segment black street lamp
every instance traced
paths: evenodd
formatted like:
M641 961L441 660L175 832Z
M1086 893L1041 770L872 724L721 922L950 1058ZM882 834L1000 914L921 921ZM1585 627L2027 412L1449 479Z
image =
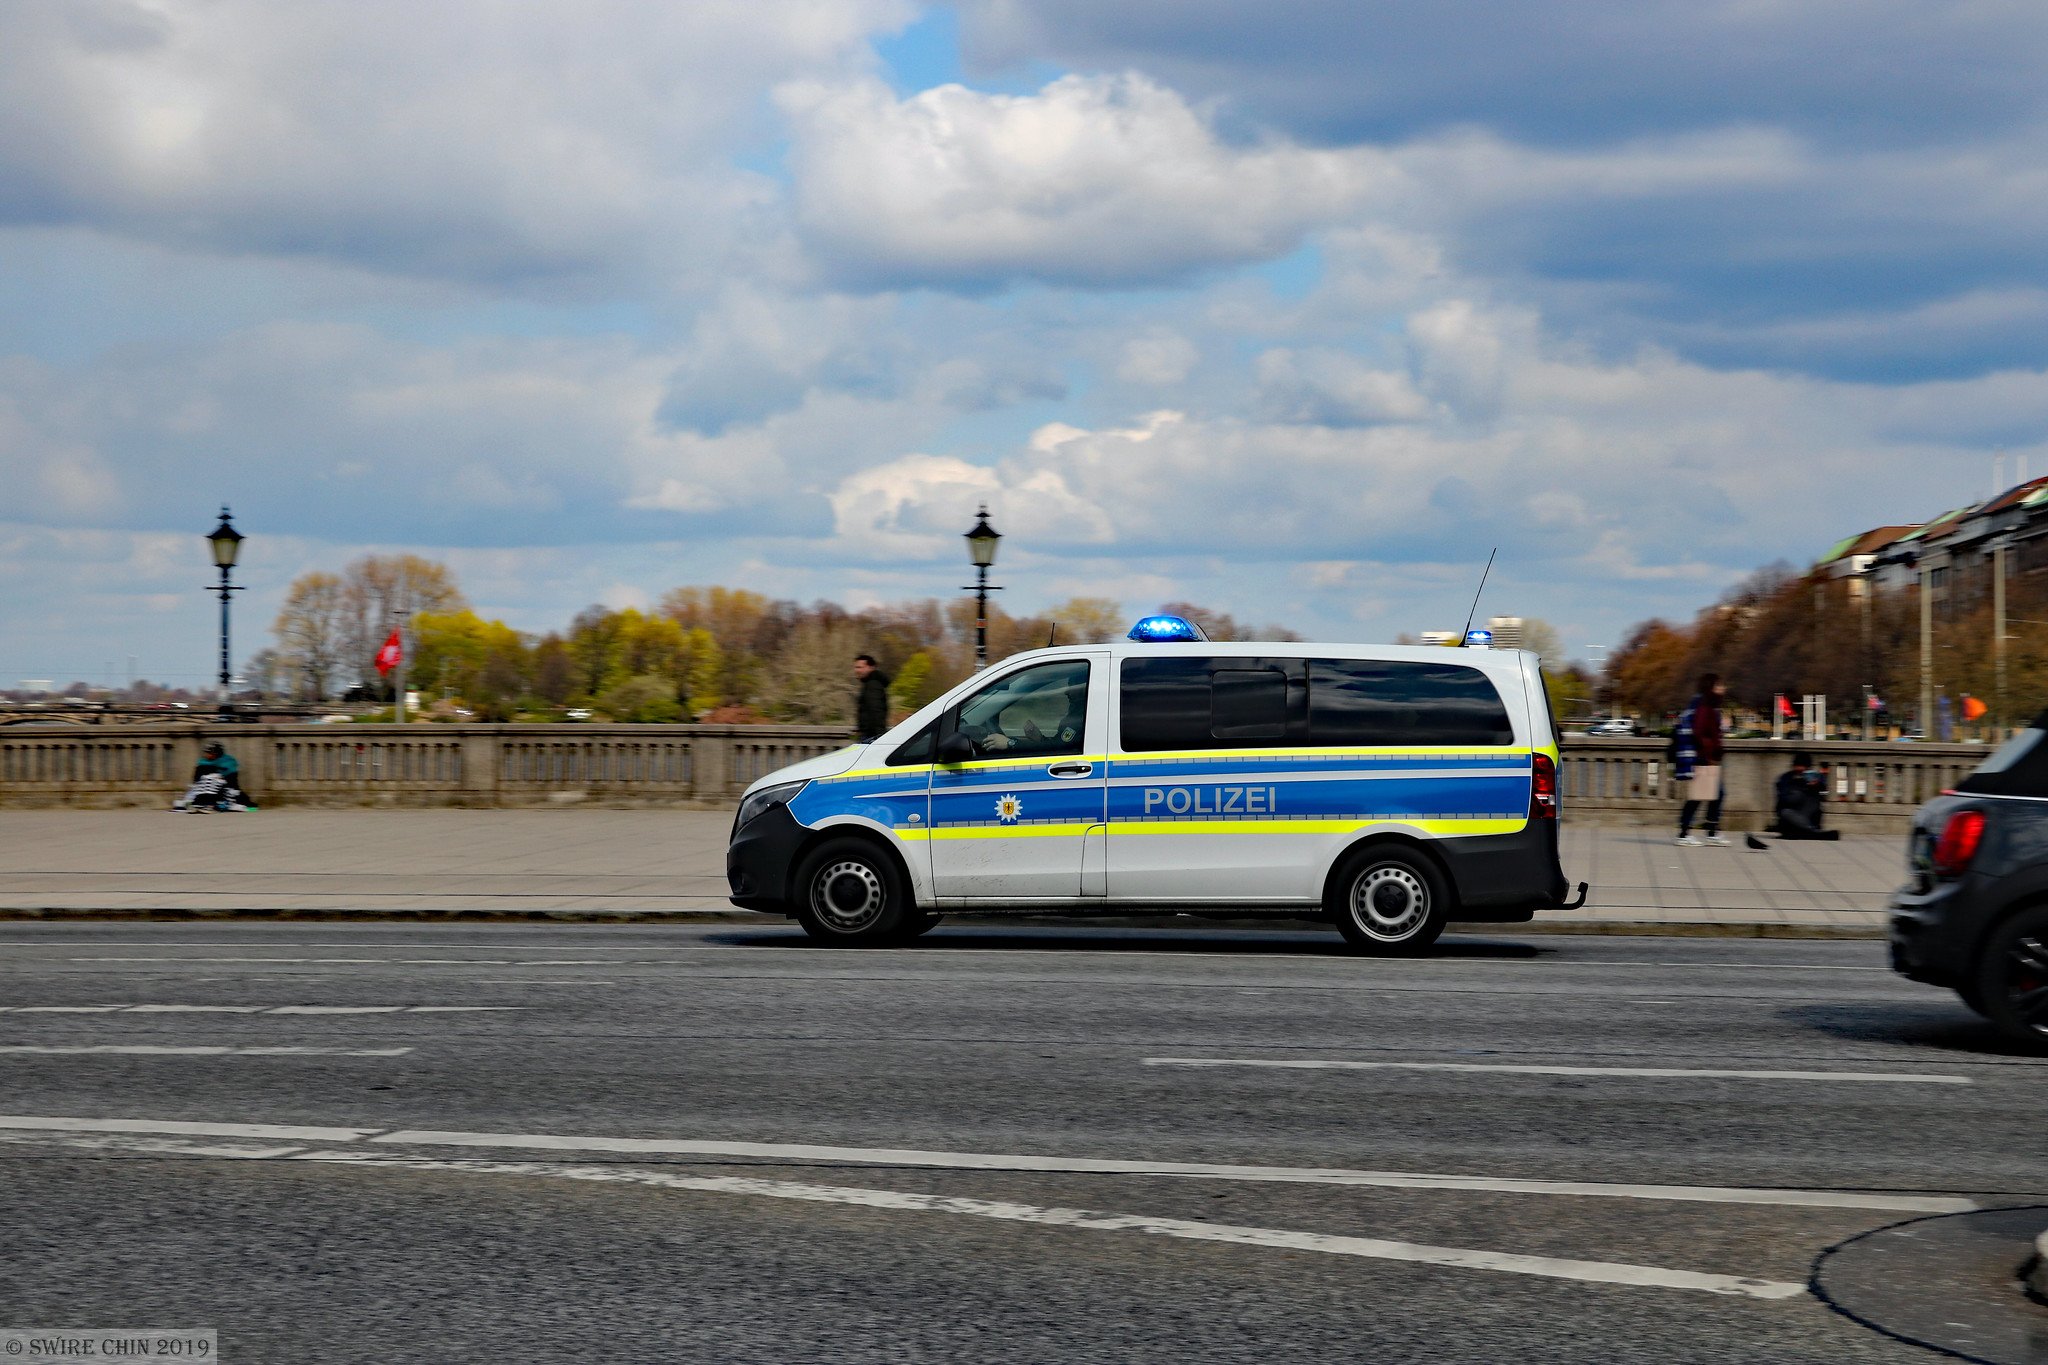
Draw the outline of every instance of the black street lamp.
M221 605L220 640L220 681L221 691L220 714L232 714L231 698L230 607L231 593L242 589L231 584L230 577L238 557L240 543L246 538L232 526L229 508L223 506L219 525L207 537L214 562L220 573L220 583L205 590L219 594Z
M989 592L1002 590L1000 586L992 587L987 581L989 569L995 561L1000 534L989 525L987 508L984 504L979 510L977 524L965 534L971 561L977 572L977 584L972 586L977 599L976 671L987 666L987 596Z

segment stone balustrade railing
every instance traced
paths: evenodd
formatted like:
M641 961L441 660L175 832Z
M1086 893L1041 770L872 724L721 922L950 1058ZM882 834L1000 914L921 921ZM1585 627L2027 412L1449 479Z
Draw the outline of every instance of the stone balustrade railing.
M184 787L205 739L220 738L240 762L245 787L263 805L515 806L566 803L719 807L732 804L751 781L786 764L833 751L849 741L848 732L834 727L658 725L183 725L0 730L0 806L114 806L165 804ZM1724 764L1725 826L1735 830L1759 830L1769 821L1772 784L1797 749L1810 748L1830 767L1829 822L1849 833L1901 833L1917 805L1959 780L1987 756L1985 745L1732 741ZM1561 780L1567 820L1657 826L1675 820L1678 797L1660 738L1568 738Z
M1795 752L1808 751L1828 769L1826 824L1849 834L1904 834L1917 807L1967 775L1992 752L1986 745L1730 740L1723 764L1724 828L1758 832L1772 820L1774 785ZM1565 741L1561 780L1565 818L1611 824L1675 825L1682 790L1673 781L1664 738L1594 738L1573 736Z
M753 780L777 768L844 747L850 733L837 727L660 725L179 725L0 730L0 806L109 806L166 804L188 781L204 742L219 738L239 762L244 788L262 805L518 806L584 802L602 805L722 806L732 804Z

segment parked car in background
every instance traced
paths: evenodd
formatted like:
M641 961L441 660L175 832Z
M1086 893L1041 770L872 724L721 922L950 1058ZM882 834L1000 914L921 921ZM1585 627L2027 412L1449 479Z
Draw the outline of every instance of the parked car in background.
M2007 1039L2033 1051L2048 1053L2048 711L1951 790L1925 804L1917 814L1908 846L1909 881L1891 902L1890 947L1893 968L1911 979L1954 989L1966 1004L1989 1019Z
M1638 728L1634 720L1622 717L1614 717L1595 721L1587 727L1585 733L1590 736L1631 736L1638 733Z

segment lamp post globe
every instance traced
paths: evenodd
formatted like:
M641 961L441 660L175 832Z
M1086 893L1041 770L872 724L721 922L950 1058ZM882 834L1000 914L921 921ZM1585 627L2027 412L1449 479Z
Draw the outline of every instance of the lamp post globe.
M220 581L206 590L219 594L221 604L219 677L220 693L220 713L224 716L232 713L230 694L232 682L230 642L230 609L231 593L242 590L231 583L231 573L238 559L240 546L245 537L233 526L229 509L223 505L218 526L206 537L213 560L220 573Z
M223 505L219 524L207 537L215 565L224 570L232 569L237 561L240 544L245 537L233 526L229 509Z
M976 524L965 534L971 563L977 572L977 584L972 586L976 594L977 607L975 667L977 671L987 666L987 593L1002 590L987 583L988 570L994 564L1001 535L989 523L987 506L979 507Z

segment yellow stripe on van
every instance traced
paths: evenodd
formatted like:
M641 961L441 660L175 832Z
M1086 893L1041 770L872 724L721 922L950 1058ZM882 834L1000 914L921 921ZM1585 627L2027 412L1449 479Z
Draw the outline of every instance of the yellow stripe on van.
M1526 827L1526 818L1435 819L1386 817L1361 819L1327 819L1219 821L1166 820L1135 822L1115 822L1110 825L1111 836L1148 835L1308 834L1347 834L1375 827L1405 827L1444 837L1518 833Z
M969 826L938 829L920 828L899 828L894 831L899 839L908 842L1059 837L1079 837L1087 830L1100 827L1101 822L1083 822L1071 824L997 826Z

